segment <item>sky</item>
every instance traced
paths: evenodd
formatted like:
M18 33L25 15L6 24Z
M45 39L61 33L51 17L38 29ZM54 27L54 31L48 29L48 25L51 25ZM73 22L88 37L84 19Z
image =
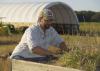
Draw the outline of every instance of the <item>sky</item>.
M89 11L93 11L100 12L100 0L0 0L0 3L26 3L39 2L46 2L59 1L63 2L69 5L73 10L80 11L84 10Z

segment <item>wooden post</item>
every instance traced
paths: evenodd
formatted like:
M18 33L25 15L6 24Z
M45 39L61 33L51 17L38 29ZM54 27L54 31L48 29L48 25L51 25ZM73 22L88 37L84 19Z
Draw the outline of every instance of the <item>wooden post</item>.
M10 59L8 58L4 55L0 56L0 62L1 60L0 65L1 63L0 71L11 71L12 68L11 67L12 64Z

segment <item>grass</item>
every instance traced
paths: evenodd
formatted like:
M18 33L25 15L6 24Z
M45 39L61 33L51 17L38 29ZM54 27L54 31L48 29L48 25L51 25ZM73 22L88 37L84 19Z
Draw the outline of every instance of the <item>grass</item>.
M100 44L100 37L96 37L82 36L63 36L66 40L68 47L72 49L69 53L65 52L59 59L56 63L56 65L58 65L66 67L70 67L78 69L81 69L87 71L95 71L96 61L97 63L97 57L99 56Z
M16 46L19 42L21 38L22 34L16 34L18 35L5 36L0 36L0 54L3 53L7 53L7 51L8 51ZM2 51L1 52L1 50L2 50Z
M91 31L95 32L96 30L98 32L99 31L100 33L99 29L100 31L100 22L84 22L86 23L82 22L80 24L80 29L86 31Z
M100 36L98 34L94 33L92 33L96 35L95 36L91 36L87 35L86 36L72 35L73 36L69 35L61 35L62 39L63 37L65 41L68 46L68 47L72 49L69 53L65 52L63 55L59 56L59 59L52 64L66 67L70 67L78 69L81 69L87 71L95 71L95 67L99 60L96 58L100 58L100 57L99 53L100 55L99 49L100 51ZM10 51L14 51L13 50L20 40L22 35L23 34L18 35L20 34L16 35L6 36L0 36L0 55L9 53ZM80 28L80 30L87 32L87 31L96 32L100 32L100 23L96 23L90 22L92 23L81 23ZM5 64L7 64L7 63L5 60L4 62L0 59L0 71L2 71L1 69L4 67L1 67Z

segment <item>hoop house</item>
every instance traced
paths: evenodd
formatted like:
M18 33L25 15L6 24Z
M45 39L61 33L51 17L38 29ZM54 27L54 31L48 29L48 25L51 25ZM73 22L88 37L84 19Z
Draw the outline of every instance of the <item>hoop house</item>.
M27 23L37 24L36 23L38 19L38 17L41 11L45 8L51 9L54 14L54 18L55 20L53 24L53 26L58 32L59 33L68 33L70 34L77 33L77 32L79 29L79 25L78 20L75 13L72 9L72 8L67 5L67 4L60 2L39 2L37 3L22 3L24 4L20 3L18 4L19 3L15 4L0 4L0 17L2 18L2 22L18 23L19 21L19 23L24 22L24 24Z

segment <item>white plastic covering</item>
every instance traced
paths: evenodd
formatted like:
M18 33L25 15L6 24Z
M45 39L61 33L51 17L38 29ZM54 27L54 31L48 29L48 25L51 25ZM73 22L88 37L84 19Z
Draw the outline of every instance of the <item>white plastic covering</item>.
M0 18L2 18L2 21L5 22L30 22L34 23L32 22L37 22L39 14L44 8L48 8L52 10L54 14L55 22L55 23L62 24L78 24L78 21L76 16L73 10L67 5L61 2L41 2L37 3L29 3L25 4L27 3L23 4L22 3L18 4L0 4Z

